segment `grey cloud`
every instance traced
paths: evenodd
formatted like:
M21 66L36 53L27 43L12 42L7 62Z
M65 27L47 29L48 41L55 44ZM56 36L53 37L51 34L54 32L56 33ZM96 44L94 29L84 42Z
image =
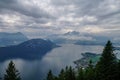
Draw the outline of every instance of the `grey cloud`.
M34 38L36 32L37 34L38 32L38 36L40 35L44 36L52 34L61 34L70 31L74 31L85 32L84 29L88 27L91 28L90 30L95 27L98 27L103 29L107 29L112 28L107 32L102 32L97 35L99 35L108 34L117 35L115 34L119 33L119 30L115 32L113 29L115 28L120 29L118 28L120 25L120 2L119 0L113 1L115 0L46 0L47 6L46 6L43 4L42 3L43 7L38 6L34 4L33 4L31 0L30 5L26 5L24 1L26 0L0 0L0 15L4 15L5 14L9 16L10 17L11 15L15 15L20 17L19 24L14 23L14 27L13 25L12 28L14 28L14 30L23 32L26 34L27 34L32 37L33 36ZM5 28L12 27L1 19L0 22L0 29L5 30L5 29L1 27L7 27ZM36 0L40 2L37 3L40 5L41 5L42 1L43 0ZM90 33L93 34L94 36L94 33ZM37 1L35 0L33 0L33 1ZM34 35L32 35L33 33ZM96 19L93 19L94 18ZM45 32L47 33L44 33ZM113 34L112 33L113 31Z
M35 6L29 6L18 2L18 0L1 0L0 3L0 9L3 10L3 9L10 10L12 14L13 11L20 13L24 15L33 17L37 18L41 18L46 17L46 18L50 18L54 17L52 16L48 13L43 10L42 9ZM25 0L21 0L23 1Z
M77 8L78 9L73 12L76 13L76 17L85 16L85 15L92 16L97 16L95 17L99 20L97 22L93 23L88 22L86 21L81 24L85 24L83 25L95 24L96 26L96 24L100 25L98 24L102 24L103 21L108 20L106 19L112 20L114 16L120 14L120 10L115 11L113 10L109 11L108 7L107 7L109 4L110 2L112 5L112 1L111 3L112 0L73 0L75 1L71 0L67 1L65 0L61 0L59 1L53 0L53 4L55 4L55 6L60 6L60 5L64 7L65 5L69 6L67 5L75 5ZM115 2L115 0L113 4L114 5L116 5L115 3L117 3L117 5L117 6L120 5L120 1ZM67 12L70 13L70 11Z

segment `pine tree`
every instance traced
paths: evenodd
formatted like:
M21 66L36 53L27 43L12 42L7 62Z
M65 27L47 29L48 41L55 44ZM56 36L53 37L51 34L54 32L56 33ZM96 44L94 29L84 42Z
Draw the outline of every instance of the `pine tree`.
M70 65L69 70L69 75L70 79L68 80L75 80L75 74L74 70Z
M113 47L111 41L108 41L104 49L99 62L97 63L96 68L96 75L97 73L96 77L97 75L97 80L115 80L116 76L115 77L116 71L116 58L113 52Z
M20 75L20 74L16 68L15 69L15 65L11 60L10 62L7 69L6 70L6 74L4 76L4 80L21 80Z
M54 76L51 70L50 69L47 76L47 80L54 80Z
M85 80L95 80L95 70L93 65L92 64L92 60L90 60L88 66L85 70Z
M84 72L85 74L85 72L83 68L81 67L77 69L79 70L78 71L77 80L85 80Z
M115 80L120 80L120 59L117 65L117 79Z
M72 69L71 65L70 67L66 67L64 75L65 75L65 80L75 80L75 74L74 69Z
M59 80L65 80L65 74L64 69L62 69L59 75Z

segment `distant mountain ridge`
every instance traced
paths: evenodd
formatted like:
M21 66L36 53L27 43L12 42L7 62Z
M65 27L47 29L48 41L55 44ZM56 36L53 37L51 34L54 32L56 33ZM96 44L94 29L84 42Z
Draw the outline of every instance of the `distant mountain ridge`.
M28 40L28 38L23 34L21 32L13 33L0 32L0 45L1 47L13 45L16 45Z
M102 45L103 46L106 42L106 41L110 40L114 43L112 44L119 45L120 45L119 41L120 43L119 39L118 41L114 39L116 38L112 36L111 37L107 36L99 35L100 36L93 34L95 35L92 34L79 32L77 31L70 31L62 34L55 34L47 36L46 39L49 39L56 43L61 44L67 44L65 43L69 44L73 43L71 44L82 45Z
M60 47L49 40L37 39L32 39L27 41L26 41L18 45L6 47L1 47L0 50L0 55L1 53L0 57L0 61L3 61L9 59L22 58L20 59L31 60L40 59L48 52L54 48L58 47Z

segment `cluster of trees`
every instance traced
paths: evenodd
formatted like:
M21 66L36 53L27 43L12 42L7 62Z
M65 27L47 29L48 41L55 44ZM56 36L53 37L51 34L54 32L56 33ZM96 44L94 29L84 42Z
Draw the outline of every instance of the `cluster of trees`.
M78 69L75 69L71 67L67 67L64 69L62 69L58 76L53 75L52 71L50 70L47 75L46 80L120 80L120 62L116 57L113 52L114 50L114 49L111 42L109 41L108 41L105 47L104 48L104 49L100 58L100 59L96 65L93 65L91 59L88 65L89 66L85 68L81 67L78 67Z
M18 70L16 68L14 63L12 62L14 61L10 61L10 62L6 70L6 73L5 73L3 78L0 78L0 80L21 80L20 74Z

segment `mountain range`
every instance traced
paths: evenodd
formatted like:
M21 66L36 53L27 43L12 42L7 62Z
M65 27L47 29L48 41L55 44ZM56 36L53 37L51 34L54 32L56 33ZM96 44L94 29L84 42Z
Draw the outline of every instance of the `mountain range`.
M87 34L85 34L75 31L69 31L69 32L62 34L54 34L46 36L45 39L48 39L57 44L66 44L66 43L70 44L73 43L71 44L82 45L103 45L107 42L106 41L110 40L115 44L120 45L119 40L116 41L113 37L100 36L100 35L98 36L85 33ZM8 46L12 45L16 45L28 40L29 40L25 35L20 32L14 33L12 33L0 32L0 47Z
M18 58L22 59L29 60L41 59L46 53L50 51L54 48L58 47L60 47L49 40L37 39L32 39L27 41L26 41L18 45L11 46L5 47L0 47L0 55L1 53L0 57L0 61L3 61L9 59L13 59Z

